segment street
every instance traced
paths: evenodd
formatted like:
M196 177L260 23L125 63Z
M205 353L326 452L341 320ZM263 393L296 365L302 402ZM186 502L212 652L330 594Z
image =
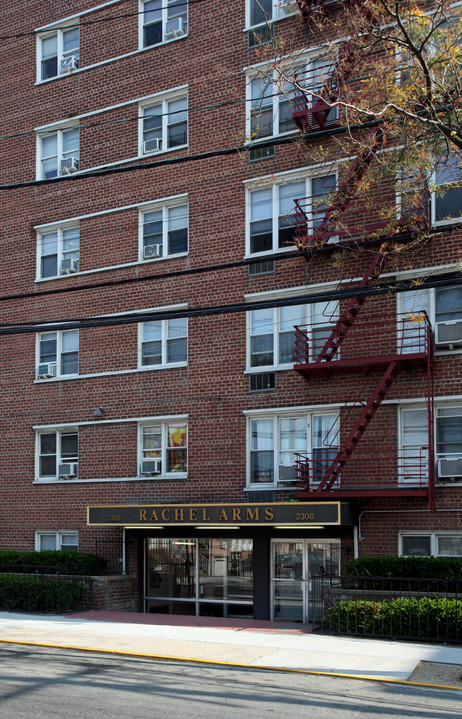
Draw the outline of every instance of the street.
M433 690L427 688L289 673L216 666L89 653L59 649L0 644L0 717L11 719L45 719L116 718L171 717L193 719L207 717L229 719L246 716L256 719L270 715L283 719L315 717L319 719L370 717L409 717L421 719L447 719L461 716L461 692Z

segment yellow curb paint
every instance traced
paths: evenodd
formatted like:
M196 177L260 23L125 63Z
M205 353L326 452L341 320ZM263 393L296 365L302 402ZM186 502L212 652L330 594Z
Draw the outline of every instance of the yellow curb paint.
M382 677L372 677L368 675L353 674L282 667L240 663L220 660L205 659L171 655L154 654L122 650L115 650L56 644L4 639L0 639L0 643L59 649L108 654L150 659L157 659L198 663L222 666L228 666L241 668L304 674L308 675L333 677L357 680L397 684L408 686L417 686L442 690L462 691L462 687L426 683Z

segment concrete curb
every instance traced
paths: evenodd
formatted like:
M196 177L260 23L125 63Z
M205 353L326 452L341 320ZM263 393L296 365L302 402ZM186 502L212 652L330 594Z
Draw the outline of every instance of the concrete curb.
M300 674L331 677L382 683L395 684L406 686L415 686L441 690L462 691L462 687L435 684L383 677L373 677L365 675L291 668L224 661L170 655L154 654L123 650L97 649L90 647L22 641L16 640L0 639L0 644L6 644L68 650L131 657L150 659L155 659L231 667Z

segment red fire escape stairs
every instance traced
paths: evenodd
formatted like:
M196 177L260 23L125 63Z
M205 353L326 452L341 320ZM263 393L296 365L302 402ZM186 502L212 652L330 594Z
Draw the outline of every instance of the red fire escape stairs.
M319 468L315 469L315 460L299 454L296 460L299 487L294 494L295 499L308 500L348 497L393 496L427 496L431 511L435 509L433 453L433 385L432 332L427 322L425 348L418 347L412 362L409 354L394 352L390 355L345 360L339 357L339 348L355 324L366 297L358 296L349 301L317 356L310 355L309 341L300 328L296 328L296 360L294 368L305 376L324 375L364 367L366 373L380 368L383 374L366 402L357 401L363 408L352 428L321 476ZM355 450L402 368L414 363L427 368L427 398L429 417L429 436L427 461L428 483L422 482L422 461L420 465L420 483L416 486L397 485L385 488L380 481L376 487L363 485L355 489L342 489L341 474L350 464ZM370 130L369 142L352 164L346 177L336 190L334 200L326 210L319 225L311 228L300 201L296 201L296 220L295 245L305 249L323 248L336 233L341 217L353 199L357 197L370 164L385 141L382 128L378 125ZM334 66L331 76L310 108L307 96L310 91L297 93L295 98L293 118L300 130L305 134L329 127L329 114L338 96L339 85L349 79L358 58L353 38L345 47ZM359 288L374 284L382 273L387 263L387 251L392 248L384 242L359 284ZM304 20L307 8L314 6L315 2L299 0L299 4ZM373 8L364 8L364 17L373 22ZM325 2L325 9L337 7L337 3ZM373 460L369 459L369 471L373 474ZM397 223L397 231L405 231L405 227Z

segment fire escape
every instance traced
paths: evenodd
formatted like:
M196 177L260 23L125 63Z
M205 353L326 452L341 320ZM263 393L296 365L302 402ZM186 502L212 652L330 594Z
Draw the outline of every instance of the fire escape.
M377 124L368 130L369 137L336 189L322 205L322 214L313 209L313 198L295 200L295 243L309 252L339 247L339 241L351 240L356 244L364 240L377 240L381 245L369 261L361 280L349 285L351 297L341 303L338 313L319 325L296 326L295 370L307 379L343 377L341 385L349 395L335 423L329 430L322 446L313 449L311 455L297 453L296 458L297 488L293 497L302 500L332 500L348 498L387 497L426 497L431 511L435 509L433 418L433 333L425 313L409 316L365 318L362 311L370 288L376 285L397 242L403 244L431 224L429 195L423 192L417 204L391 219L380 212L381 203L388 193L386 187L378 188L375 200L370 198L370 186L363 192L369 167L385 141L381 127ZM426 446L398 449L397 438L380 437L384 430L374 418L398 378L404 376L412 381L414 390L425 396L428 410L428 440ZM311 97L308 89L295 93L293 119L308 142L312 133L339 125L338 113L331 105L337 100L339 87L350 78L358 62L354 37L340 53L324 86ZM327 13L337 10L341 3L298 0L305 23L313 5ZM364 16L373 23L369 8L365 8ZM365 433L370 441L361 442Z

